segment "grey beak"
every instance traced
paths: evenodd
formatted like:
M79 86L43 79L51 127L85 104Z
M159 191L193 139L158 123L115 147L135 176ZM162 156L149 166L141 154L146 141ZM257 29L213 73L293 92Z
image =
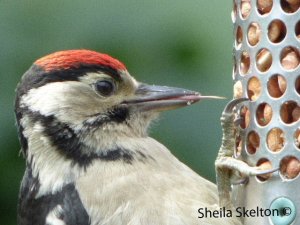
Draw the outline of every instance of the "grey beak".
M213 98L222 98L215 96L201 96L199 92L192 91L180 88L164 86L149 85L145 84L140 84L137 89L133 98L123 102L125 104L132 106L141 111L151 111L149 110L157 111L161 111L170 110L190 105L202 99Z

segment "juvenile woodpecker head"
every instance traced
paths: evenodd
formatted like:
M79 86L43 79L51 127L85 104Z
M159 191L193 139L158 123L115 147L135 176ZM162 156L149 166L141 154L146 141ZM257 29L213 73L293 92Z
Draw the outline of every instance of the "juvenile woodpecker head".
M15 110L22 148L24 156L31 155L30 149L34 144L44 149L44 145L53 147L68 159L76 159L83 163L91 157L103 153L103 149L112 149L117 140L122 137L146 137L148 124L156 115L160 111L173 109L191 104L203 98L199 93L179 88L149 85L137 82L128 72L123 63L107 55L88 50L68 50L54 53L37 60L23 76L17 88L17 95L15 105ZM36 151L35 155L41 154Z

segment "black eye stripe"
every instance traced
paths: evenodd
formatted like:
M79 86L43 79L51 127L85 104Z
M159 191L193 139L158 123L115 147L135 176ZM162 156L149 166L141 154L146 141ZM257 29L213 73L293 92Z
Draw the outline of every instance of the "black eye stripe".
M115 85L112 81L104 80L99 80L101 81L97 81L94 85L95 88L97 92L103 96L109 96L113 94L115 90Z

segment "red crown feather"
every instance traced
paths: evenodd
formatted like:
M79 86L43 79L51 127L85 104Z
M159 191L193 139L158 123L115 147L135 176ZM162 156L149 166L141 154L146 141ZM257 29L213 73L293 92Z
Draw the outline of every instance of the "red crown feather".
M94 51L88 50L82 49L84 50L71 50L59 51L48 55L36 60L34 64L42 67L45 71L49 71L61 69L65 69L74 68L78 67L83 64L103 66L110 67L117 70L126 70L125 65L116 59L106 54L99 53Z

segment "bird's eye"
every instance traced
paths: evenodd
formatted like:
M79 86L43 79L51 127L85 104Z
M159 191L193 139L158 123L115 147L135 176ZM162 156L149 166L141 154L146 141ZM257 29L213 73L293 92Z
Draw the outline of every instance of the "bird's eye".
M100 81L97 81L95 84L95 88L97 92L103 96L107 97L108 96L112 95L115 90L115 88L114 84L110 81L104 80Z

